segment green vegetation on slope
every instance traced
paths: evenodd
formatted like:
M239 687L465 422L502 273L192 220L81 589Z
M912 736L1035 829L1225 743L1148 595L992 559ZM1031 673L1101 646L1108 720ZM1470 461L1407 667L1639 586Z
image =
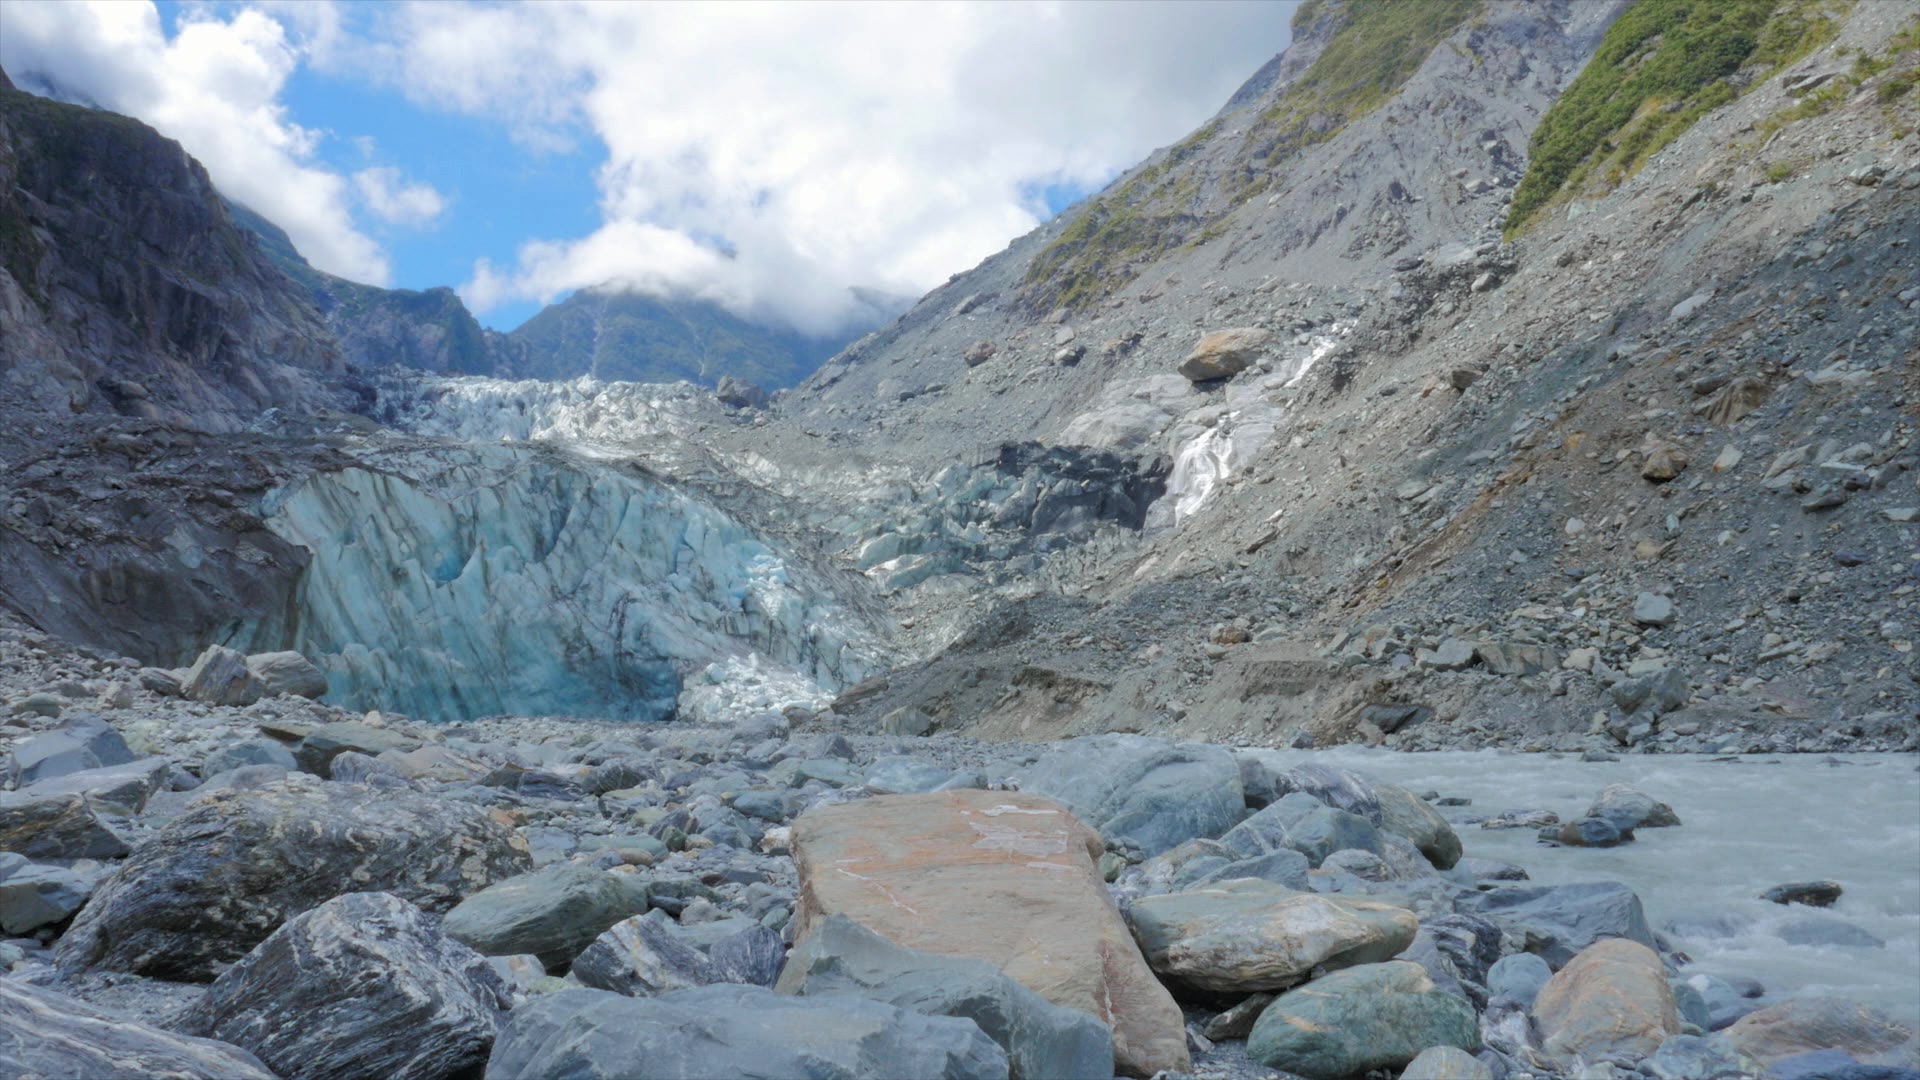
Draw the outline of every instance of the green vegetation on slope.
M1297 9L1293 21L1296 38L1327 16L1342 20L1315 62L1253 121L1212 199L1203 187L1200 162L1189 164L1219 132L1219 121L1213 121L1114 188L1093 199L1057 238L1033 258L1025 278L1026 295L1034 306L1080 308L1104 298L1133 279L1144 262L1210 235L1209 229L1235 207L1267 188L1276 172L1301 149L1326 140L1386 102L1425 62L1436 46L1480 10L1482 0L1352 0L1330 13L1326 0L1308 0Z
M1707 113L1733 101L1744 91L1833 38L1838 28L1836 10L1842 0L1640 0L1613 23L1592 59L1549 109L1531 139L1527 172L1516 190L1507 221L1508 230L1516 229L1559 196L1575 194L1594 185L1617 185Z

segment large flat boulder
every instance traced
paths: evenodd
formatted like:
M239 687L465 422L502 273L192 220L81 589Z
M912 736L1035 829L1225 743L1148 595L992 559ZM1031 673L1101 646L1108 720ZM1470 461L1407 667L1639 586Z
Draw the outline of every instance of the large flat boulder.
M1260 327L1242 327L1215 331L1205 334L1194 346L1178 367L1179 373L1190 381L1199 382L1230 377L1245 369L1257 360L1273 336L1271 331Z
M1914 1038L1915 1032L1868 1005L1828 996L1810 996L1786 1000L1746 1015L1724 1030L1727 1041L1765 1066L1805 1052L1839 1050L1865 1062L1879 1062L1883 1056L1898 1050Z
M1111 1031L1083 1012L1055 1005L978 959L941 956L899 947L842 915L821 920L807 938L796 946L779 984L781 992L805 996L850 996L868 998L921 1014L969 1018L1008 1053L1011 1080L1076 1080L1110 1073L1113 1062Z
M152 794L165 787L172 765L171 759L155 756L123 763L86 769L38 780L22 789L25 794L35 796L51 796L69 794L83 795L96 805L110 808L124 814L136 814L143 810Z
M1312 894L1254 879L1235 879L1183 892L1145 897L1132 904L1127 914L1136 939L1153 970L1187 985L1209 991L1240 994L1284 989L1302 981L1314 968L1334 969L1392 959L1408 947L1419 930L1418 919L1406 909L1367 899Z
M1654 951L1629 939L1609 938L1587 947L1557 972L1536 995L1533 1012L1546 1052L1563 1058L1590 1061L1612 1055L1647 1056L1655 1052L1666 1038L1680 1032L1680 1020L1662 962Z
M468 897L447 912L443 923L448 934L486 955L536 954L553 973L562 973L585 948L611 926L646 909L645 893L630 888L616 876L595 868L567 865L550 867L500 881Z
M92 1080L143 1080L162 1076L174 1080L278 1080L253 1054L233 1045L165 1030L22 981L0 978L0 1072L11 1077L83 1077Z
M1142 958L1095 865L1103 847L1098 836L1057 802L1028 793L959 790L919 795L886 796L808 811L793 825L792 846L800 877L795 934L800 941L828 916L843 915L905 948L942 955L979 958L1057 1005L1081 1010L1112 1029L1115 1067L1134 1076L1190 1067L1181 1012Z
M26 792L0 792L0 851L10 851L32 859L117 858L132 850L118 829L101 813L104 809L82 794L66 793L38 794Z
M1227 750L1203 744L1181 743L1135 735L1111 734L1073 739L1056 745L1016 776L1021 790L1047 796L1093 827L1107 844L1140 860L1151 857L1197 837L1218 837L1246 816L1238 765Z
M1469 1004L1437 987L1422 966L1404 960L1359 966L1330 974L1280 995L1259 1016L1247 1041L1247 1055L1263 1064L1313 1080L1338 1080L1382 1068L1401 1069L1430 1047L1447 1046L1473 1051L1479 1048L1478 1022Z
M710 1080L719 1076L745 1080L789 1080L796 1077L832 1077L838 1080L1002 1080L1008 1076L1006 1054L969 1020L910 1012L880 1002L856 998L795 998L761 988L727 985L684 990L651 998L635 998L599 990L567 990L517 1006L496 1042L485 1072L485 1080L526 1080L535 1076L580 1080Z
M433 912L446 912L461 898L532 866L524 841L477 806L410 792L384 791L373 798L368 789L295 774L267 786L220 791L204 796L144 843L98 890L59 943L56 959L65 972L98 967L184 981L209 981L224 964L238 960L289 919L345 892L384 890Z
M411 903L386 893L350 893L294 917L216 979L176 1026L185 1033L216 1038L251 1051L277 1073L306 1080L355 1080L366 1076L399 1080L440 1080L480 1066L488 1056L502 1013L511 1006L511 992L484 958L441 932L436 920Z

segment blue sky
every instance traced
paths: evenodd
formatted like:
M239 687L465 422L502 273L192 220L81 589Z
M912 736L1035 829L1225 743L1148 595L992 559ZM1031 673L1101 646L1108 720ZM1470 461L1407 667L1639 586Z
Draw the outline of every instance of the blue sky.
M221 190L281 225L314 266L356 280L406 289L453 285L484 324L506 330L574 289L597 285L701 295L747 316L819 333L841 332L858 313L854 287L917 295L965 269L1206 120L1242 80L1285 45L1292 4L1212 0L848 3L493 3L475 0L0 0L0 61L10 71L148 122L199 157Z

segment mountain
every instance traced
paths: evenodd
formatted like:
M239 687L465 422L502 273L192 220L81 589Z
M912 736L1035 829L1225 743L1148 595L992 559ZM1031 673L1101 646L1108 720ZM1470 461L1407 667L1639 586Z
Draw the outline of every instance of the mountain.
M399 366L437 374L470 375L513 374L519 351L502 336L480 326L451 287L438 287L426 290L395 290L360 284L315 269L301 256L283 229L244 205L228 201L227 206L235 222L258 236L262 250L273 263L303 287L339 343L343 357L364 370Z
M542 310L508 335L523 356L517 374L531 378L566 379L588 374L598 379L649 382L685 381L714 387L723 376L771 390L794 386L845 345L849 337L816 338L744 320L711 301L666 297L603 288L583 290ZM867 299L876 322L897 312L883 297Z
M8 83L0 86L0 360L4 390L46 410L115 413L220 429L243 425L268 406L315 407L331 398L326 383L344 370L343 360L317 314L298 288L261 256L251 237L232 220L202 168L175 143L133 119L22 93Z

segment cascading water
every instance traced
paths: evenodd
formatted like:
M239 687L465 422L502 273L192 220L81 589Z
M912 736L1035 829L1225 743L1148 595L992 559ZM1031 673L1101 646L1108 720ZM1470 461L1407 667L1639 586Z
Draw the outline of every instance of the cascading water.
M838 688L882 668L887 654L867 615L836 593L836 582L698 495L638 471L540 446L480 445L397 449L370 457L363 466L312 476L268 498L268 524L277 534L313 553L286 614L244 629L237 641L253 647L297 647L328 671L330 701L354 707L392 709L429 720L512 713L655 719L673 714L688 683L706 688L686 703L707 710L820 704Z

